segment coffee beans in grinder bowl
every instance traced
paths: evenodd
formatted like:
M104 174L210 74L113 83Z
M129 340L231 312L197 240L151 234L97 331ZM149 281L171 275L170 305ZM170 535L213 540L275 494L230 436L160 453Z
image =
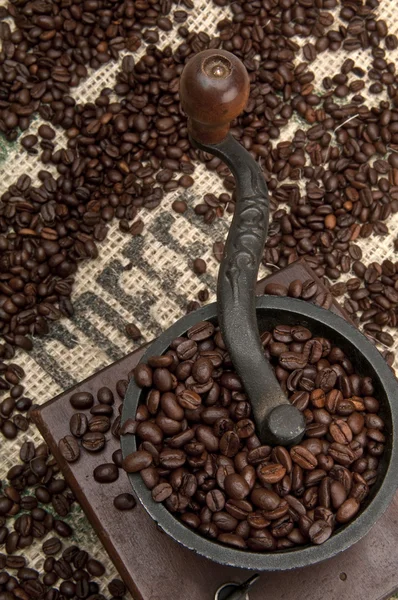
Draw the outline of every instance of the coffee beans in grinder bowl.
M193 143L199 148L224 160L237 182L237 203L219 272L217 302L184 316L151 344L133 374L124 401L121 432L123 463L138 498L157 524L182 545L219 563L255 570L284 570L310 565L333 556L362 538L389 505L397 486L397 449L394 440L398 424L398 412L395 401L398 389L396 378L376 348L354 327L331 312L297 299L266 296L255 298L254 288L268 227L268 192L259 166L227 130L247 102L249 81L244 67L236 57L220 49L201 52L188 62L181 78L180 92Z

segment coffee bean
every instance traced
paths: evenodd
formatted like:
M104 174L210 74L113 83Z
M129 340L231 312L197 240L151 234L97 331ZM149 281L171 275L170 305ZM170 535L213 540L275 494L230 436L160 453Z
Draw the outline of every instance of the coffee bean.
M37 150L33 150L34 146L36 145L38 141L38 137L36 135L30 134L25 136L21 139L21 143L22 145L28 152L33 153L37 153Z
M326 521L322 520L318 520L313 523L309 529L308 535L312 543L317 544L321 544L325 542L331 536L332 532L332 528Z
M205 273L207 268L206 262L202 259L198 258L194 260L193 265L193 270L195 274L201 275Z
M73 436L79 438L83 436L86 432L88 427L88 423L86 415L82 413L74 413L70 420L70 430Z
M198 408L201 404L201 397L195 392L191 390L185 390L178 394L177 395L177 400L181 407L185 409L194 410Z
M52 498L52 504L54 509L56 513L62 517L66 517L69 512L69 503L65 496L61 494L54 494Z
M198 383L204 383L208 382L211 376L213 369L213 365L210 359L206 358L198 358L194 363L192 367L192 375Z
M108 587L109 592L112 596L121 597L125 595L126 593L126 588L125 584L120 580L118 579L114 579L109 582Z
M235 500L242 500L250 493L250 488L244 477L237 474L230 474L225 477L224 483L224 488L226 492L229 497Z
M106 404L113 405L114 403L114 397L113 393L109 388L105 387L101 387L98 391L97 394L97 398L99 403L102 404Z
M207 493L206 498L206 503L209 509L213 512L223 511L225 504L225 497L223 493L219 490L212 490Z
M342 504L337 512L336 517L336 521L339 523L346 523L352 519L357 513L360 507L359 501L355 498L350 498Z
M254 505L261 509L268 511L272 511L278 507L280 503L280 497L274 492L268 489L262 488L255 488L252 492L250 498Z
M227 431L222 437L220 441L219 447L222 454L230 458L236 455L239 449L240 445L240 440L237 434L233 431Z
M38 129L39 136L43 138L43 139L50 140L54 139L56 134L54 130L49 126L45 124L42 124Z
M152 491L152 497L155 502L162 502L168 498L172 493L172 489L171 485L166 482L162 483L160 483L153 488Z
M135 497L128 493L122 493L115 497L113 502L116 509L121 510L121 511L130 510L134 508L136 504Z
M286 473L286 469L280 464L276 463L261 464L257 469L257 474L259 479L263 485L276 483L282 480Z
M54 529L58 535L65 538L70 536L72 532L72 530L70 526L65 522L61 520L55 519L54 522Z
M81 410L88 409L92 407L94 403L94 400L92 394L87 392L80 392L73 394L70 398L70 402L72 406L76 409Z
M305 448L301 446L294 446L290 451L290 455L292 460L302 468L308 470L314 469L317 465L317 461L316 457L310 451Z
M92 432L99 432L104 433L108 431L111 427L111 423L110 418L106 416L99 415L91 418L88 422L88 429Z
M79 459L80 454L80 450L78 444L76 440L73 436L67 435L59 441L58 447L60 452L64 459L70 462L74 462Z
M152 464L153 459L151 454L146 451L141 451L139 450L130 454L124 459L123 463L123 467L126 472L131 473L137 472L147 468Z
M91 558L87 561L86 566L86 568L88 572L92 575L96 577L101 577L105 572L105 568L103 564L99 561L92 558Z
M105 437L103 433L98 431L89 431L84 434L81 440L81 444L84 449L90 452L98 452L104 448L106 441Z
M141 338L142 336L140 329L139 329L135 324L131 323L126 325L125 330L127 337L128 337L135 341Z
M54 555L58 553L61 549L62 547L62 543L58 538L54 537L50 538L49 538L43 543L42 547L43 551L46 555Z
M192 358L196 354L197 350L197 346L196 342L192 339L188 340L184 340L179 344L176 349L177 355L180 360L188 360Z
M139 387L150 387L152 384L152 371L146 364L140 363L134 370L134 375L135 381Z
M276 283L270 283L265 286L264 290L264 294L274 295L279 296L286 296L288 295L288 291L286 287L284 285Z
M188 207L187 203L182 200L174 200L173 204L171 206L174 211L175 212L179 214L183 214L187 211Z
M20 449L20 458L22 462L28 463L34 458L35 454L35 450L34 443L30 441L25 441L22 445Z
M119 472L117 466L113 463L105 463L96 467L93 472L94 479L99 483L111 483L117 480L119 476Z
M111 416L113 413L113 408L111 405L107 404L96 404L90 409L90 413L94 415L100 415Z
M212 336L214 331L214 325L208 322L200 322L190 328L187 333L188 338L196 342L204 341Z

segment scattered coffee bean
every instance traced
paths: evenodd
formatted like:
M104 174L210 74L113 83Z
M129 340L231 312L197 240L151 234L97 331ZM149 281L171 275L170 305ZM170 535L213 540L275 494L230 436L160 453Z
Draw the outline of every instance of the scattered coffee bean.
M142 336L141 332L137 326L135 324L131 323L131 324L126 325L125 330L128 337L135 341L141 338Z
M80 451L79 446L77 441L74 436L67 435L59 441L58 447L63 458L69 462L74 462L78 459L80 455Z
M136 502L134 496L131 495L133 494L126 493L122 493L115 497L113 502L115 507L119 510L123 511L132 509L136 506Z
M95 468L93 474L95 481L102 483L111 483L117 480L119 476L119 472L117 466L113 463L105 463L100 465Z
M94 403L94 399L91 393L85 392L79 392L73 394L70 398L70 402L73 407L80 410L88 409L92 407Z
M207 268L206 262L202 259L198 258L194 260L193 265L193 269L194 273L200 275L205 273Z

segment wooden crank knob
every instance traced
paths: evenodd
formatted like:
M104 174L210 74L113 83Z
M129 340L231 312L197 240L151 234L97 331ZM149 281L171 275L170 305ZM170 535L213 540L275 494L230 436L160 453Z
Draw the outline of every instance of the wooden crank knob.
M250 84L248 73L242 62L230 52L216 49L202 51L194 56L187 64L182 73L180 81L180 99L184 110L188 117L188 129L192 138L202 144L219 144L227 135L229 130L230 122L240 114L246 105L249 96Z

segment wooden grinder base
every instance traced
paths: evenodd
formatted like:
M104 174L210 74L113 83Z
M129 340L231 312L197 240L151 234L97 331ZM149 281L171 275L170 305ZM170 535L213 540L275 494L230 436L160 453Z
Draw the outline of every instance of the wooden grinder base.
M180 546L159 529L139 504L132 511L120 512L113 507L113 497L123 492L132 492L126 475L121 470L118 481L108 485L95 483L92 475L93 469L99 464L112 461L111 455L119 446L117 441L110 433L106 448L99 454L84 453L75 464L67 463L58 452L58 441L69 432L69 420L74 411L68 400L72 392L89 391L95 395L98 389L105 385L111 388L117 397L115 386L117 381L124 378L140 359L145 348L140 348L35 410L32 416L61 467L65 477L135 600L213 600L216 591L223 583L244 581L250 576L250 572L218 565ZM381 600L390 596L398 587L398 492L389 509L364 539L349 550L316 566L283 573L264 573L250 592L250 600ZM265 283L274 282L287 284L296 279L305 280L312 278L322 285L319 280L304 262L297 262L259 282L257 286L257 293L262 295ZM347 317L337 302L333 300L332 311Z

